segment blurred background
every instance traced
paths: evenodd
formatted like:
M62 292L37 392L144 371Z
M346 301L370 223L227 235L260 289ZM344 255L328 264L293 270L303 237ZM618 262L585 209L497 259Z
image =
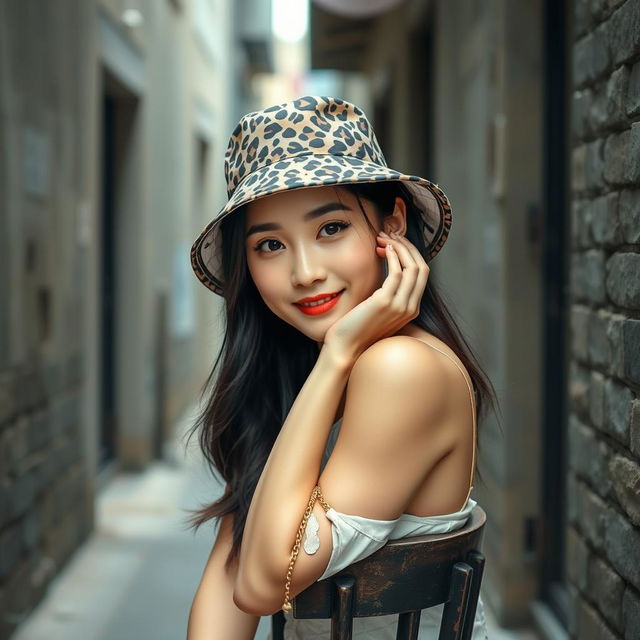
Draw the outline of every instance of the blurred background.
M444 289L466 335L498 391L503 418L481 424L478 480L473 495L489 515L482 548L487 558L482 594L490 614L490 638L640 639L640 0L41 0L0 0L0 637L22 640L183 638L188 611L215 536L212 525L188 532L185 509L214 500L221 490L194 446L184 439L220 344L221 300L202 286L191 272L188 253L193 240L226 200L222 160L230 133L243 113L309 93L342 97L360 105L371 119L390 166L437 181L452 199L453 225L447 248L431 263L432 275ZM265 617L256 637L265 637Z

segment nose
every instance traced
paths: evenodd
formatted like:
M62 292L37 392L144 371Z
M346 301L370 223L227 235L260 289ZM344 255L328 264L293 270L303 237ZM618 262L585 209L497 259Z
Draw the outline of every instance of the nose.
M299 246L295 251L291 272L291 281L294 286L305 287L311 286L314 282L326 279L326 272L322 263L310 248Z

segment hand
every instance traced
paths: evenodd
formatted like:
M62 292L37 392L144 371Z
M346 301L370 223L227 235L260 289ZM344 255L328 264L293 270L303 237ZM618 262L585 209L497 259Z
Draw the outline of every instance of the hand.
M353 363L364 350L379 339L390 336L418 316L421 299L427 284L430 268L416 247L404 237L394 234L390 237L381 233L376 237L380 246L376 247L376 254L388 260L388 274L380 288L334 323L327 331L324 340L323 350L328 350L342 361L345 357Z

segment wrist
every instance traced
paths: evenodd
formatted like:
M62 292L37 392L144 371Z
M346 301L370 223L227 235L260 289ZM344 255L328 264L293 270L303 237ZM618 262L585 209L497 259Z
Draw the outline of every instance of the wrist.
M357 356L344 350L337 350L325 343L320 350L318 361L321 365L344 374L348 374L355 363Z

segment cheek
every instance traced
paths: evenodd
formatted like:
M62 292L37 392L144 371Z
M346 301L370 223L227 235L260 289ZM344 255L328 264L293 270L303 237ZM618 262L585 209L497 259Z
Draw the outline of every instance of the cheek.
M382 270L382 260L376 254L375 247L368 238L359 238L352 243L345 244L341 249L334 263L337 271L359 288L366 290L378 287Z
M264 262L258 265L249 260L248 263L249 272L259 293L269 307L270 301L274 299L281 293L279 290L282 285L282 277L275 263Z

